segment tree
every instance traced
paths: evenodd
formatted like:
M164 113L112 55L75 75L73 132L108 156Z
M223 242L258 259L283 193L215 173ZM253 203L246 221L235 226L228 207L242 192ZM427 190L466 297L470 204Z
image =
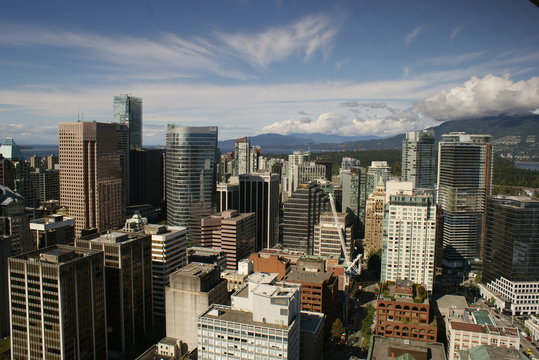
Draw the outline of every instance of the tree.
M331 331L331 336L336 339L339 339L344 332L346 331L340 318L337 318L333 323Z

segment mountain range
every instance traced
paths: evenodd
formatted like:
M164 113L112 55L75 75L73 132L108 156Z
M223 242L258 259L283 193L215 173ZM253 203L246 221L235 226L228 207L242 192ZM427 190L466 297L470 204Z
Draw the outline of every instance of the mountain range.
M432 128L435 133L435 138L437 142L442 135L451 132L464 132L472 134L490 134L497 153L515 157L522 160L539 159L539 115L530 114L528 115L503 115L471 119L446 121ZM318 152L364 150L399 149L405 134L400 134L386 138L381 138L364 136L352 137L334 135L312 134L293 134L289 135L269 134L263 134L248 138L252 145L257 145L261 147L263 153L287 153L296 150ZM219 146L222 153L234 150L234 140L220 141Z

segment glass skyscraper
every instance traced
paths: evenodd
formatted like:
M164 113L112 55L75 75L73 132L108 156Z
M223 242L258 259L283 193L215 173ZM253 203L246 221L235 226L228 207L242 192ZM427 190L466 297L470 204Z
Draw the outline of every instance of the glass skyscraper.
M402 148L402 180L408 182L412 182L415 188L424 188L431 187L435 184L434 175L435 171L434 134L434 130L421 130L406 133Z
M485 232L485 218L486 201L491 192L492 178L492 147L490 143L491 135L473 135L462 133L451 133L442 136L439 146L438 157L438 203L443 211L443 241L444 263L447 267L455 268L462 267L465 261L469 261L480 257L482 244Z
M167 220L168 224L174 226L185 226L189 228L189 236L192 241L196 225L196 220L209 215L210 209L215 206L215 194L216 172L218 127L183 127L169 124L166 137L165 178L166 186Z
M114 113L114 122L126 125L129 127L129 149L142 148L142 98L124 94L114 97L114 103L113 107Z

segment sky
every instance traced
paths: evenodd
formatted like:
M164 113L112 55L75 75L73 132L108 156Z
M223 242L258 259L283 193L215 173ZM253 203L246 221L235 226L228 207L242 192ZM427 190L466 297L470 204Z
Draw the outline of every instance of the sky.
M442 121L510 113L539 113L539 7L527 0L422 1L368 0L333 1L325 0L270 0L78 1L20 1L4 2L0 16L0 138L13 137L20 144L57 144L59 122L78 120L111 122L113 96L126 93L143 98L143 143L150 145L165 144L166 123L188 126L218 126L221 140L268 133L303 134L371 135L384 137L435 125Z

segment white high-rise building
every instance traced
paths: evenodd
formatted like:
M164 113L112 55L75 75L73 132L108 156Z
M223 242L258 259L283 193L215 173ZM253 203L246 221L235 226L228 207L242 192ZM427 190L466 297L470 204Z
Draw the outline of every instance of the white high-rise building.
M433 195L429 193L416 193L412 195L397 194L391 195L386 210L382 254L381 277L382 282L399 279L410 280L416 283L423 284L428 291L432 291L435 270L436 232L436 208Z
M208 310L198 317L198 355L200 360L243 359L283 359L298 360L300 353L300 292L299 287L290 287L271 285L275 278L275 274L255 273L249 276L247 285L241 290L232 296L232 306L216 305L211 305Z
M152 281L153 313L157 321L165 319L165 287L169 285L169 278L171 274L180 268L186 265L187 228L181 227L149 224L144 227L144 234L151 235L152 249Z

